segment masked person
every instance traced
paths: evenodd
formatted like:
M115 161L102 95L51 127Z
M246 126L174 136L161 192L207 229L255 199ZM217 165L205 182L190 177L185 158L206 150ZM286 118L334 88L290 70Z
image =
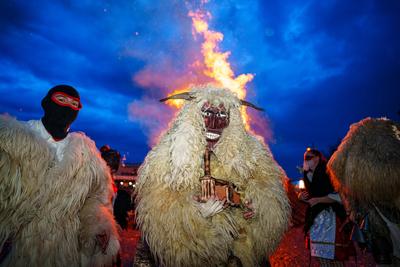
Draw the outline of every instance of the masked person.
M200 266L242 266L246 267L265 266L263 260L275 250L287 226L289 215L288 201L283 185L284 172L274 160L268 147L246 131L240 112L241 105L255 106L238 98L228 90L209 85L194 87L192 91L169 97L161 101L172 99L185 99L186 103L158 144L149 153L141 167L136 185L137 191L137 221L157 264L167 267ZM136 256L134 266L147 266L143 260Z
M299 194L299 199L309 204L306 214L304 229L306 235L307 245L310 249L311 257L318 257L322 266L329 266L333 263L342 266L341 262L347 259L350 255L354 255L354 247L349 239L351 228L345 227L346 219L346 214L339 195L334 190L329 177L326 171L326 161L321 152L315 149L308 149L304 154L303 172L304 176L303 179L305 187Z
M59 85L52 88L42 100L44 115L41 120L22 122L6 117L0 117L0 248L3 252L0 266L111 266L119 248L118 236L111 208L112 181L105 163L101 158L93 141L80 132L69 132L71 123L75 120L82 106L78 92L73 87L66 85Z
M384 118L366 118L352 125L336 151L328 162L328 168L336 189L342 196L348 213L351 219L360 224L361 230L358 240L372 250L373 257L378 266L400 266L400 136L400 123Z

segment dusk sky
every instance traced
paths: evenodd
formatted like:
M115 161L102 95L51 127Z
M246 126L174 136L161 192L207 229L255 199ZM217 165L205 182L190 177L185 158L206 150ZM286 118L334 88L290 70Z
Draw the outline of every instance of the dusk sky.
M73 131L83 131L95 141L98 147L107 144L125 154L128 162L142 162L156 135L166 128L174 113L173 109L157 101L174 90L188 85L208 81L200 70L202 37L194 34L189 12L199 10L209 13L209 29L225 35L218 48L220 52L231 52L228 60L236 76L248 73L256 76L247 85L247 100L265 109L261 126L256 129L268 142L277 161L291 178L300 177L295 167L302 164L302 157L306 147L313 146L326 154L340 142L352 124L366 117L385 117L400 121L400 0L334 1L330 0L296 1L283 0L237 1L232 0L188 1L121 0L117 1L86 0L68 1L45 1L1 0L0 7L0 114L8 114L20 120L39 119L43 115L39 102L51 87L58 84L71 84L80 92L83 108L72 127Z

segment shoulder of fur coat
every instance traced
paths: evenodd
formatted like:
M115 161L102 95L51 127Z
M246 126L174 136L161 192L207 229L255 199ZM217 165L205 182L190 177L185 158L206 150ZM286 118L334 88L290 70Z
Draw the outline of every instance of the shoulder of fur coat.
M54 156L51 155L51 151L44 140L38 136L25 124L11 117L7 116L0 116L0 149L11 156L13 158L26 161L31 160L37 157L44 158L49 161L53 160Z
M32 160L43 166L50 162L55 161L55 156L47 144L45 140L35 134L26 124L8 116L0 116L0 149L7 153L11 157L26 162ZM81 165L89 161L95 161L95 164L100 164L101 168L106 170L107 168L99 153L94 141L92 140L82 132L72 132L68 134L69 142L65 149L65 154L75 157L75 164Z

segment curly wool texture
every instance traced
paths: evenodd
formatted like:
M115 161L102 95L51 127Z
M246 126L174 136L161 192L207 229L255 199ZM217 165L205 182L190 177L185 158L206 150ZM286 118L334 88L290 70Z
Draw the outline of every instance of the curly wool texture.
M232 93L225 89L214 88L210 86L203 86L192 89L191 94L196 98L186 103L172 124L171 128L164 134L159 143L149 153L139 171L139 178L137 184L137 221L153 253L162 266L216 266L226 263L231 252L241 259L243 266L258 266L263 257L272 253L278 244L287 226L289 214L289 205L282 181L285 175L283 171L274 160L268 148L258 140L246 132L241 118L239 101ZM193 197L200 194L200 185L199 178L203 176L203 156L206 145L204 121L200 109L206 101L216 105L223 104L229 112L230 120L229 126L225 128L211 158L211 172L214 177L232 182L240 188L242 200L251 200L257 214L252 220L244 220L241 209L228 208L210 218L203 218L195 207Z
M400 130L400 125L387 119L380 119L366 118L351 126L349 131L341 143L337 150L333 155L327 165L336 190L351 196L353 200L363 202L385 202L389 203L397 202L397 206L400 207L400 199L399 195L400 187L400 140L397 135L397 131Z
M118 234L111 210L111 179L107 167L97 151L94 142L81 133L71 133L71 138L61 162L56 162L55 156L43 139L34 134L29 128L13 119L1 117L0 122L0 239L1 245L8 239L12 239L12 250L5 262L6 266L104 266L111 265L112 256L117 254L119 247ZM110 241L107 251L107 256L102 254L99 247L94 242L95 236L104 231L110 233Z

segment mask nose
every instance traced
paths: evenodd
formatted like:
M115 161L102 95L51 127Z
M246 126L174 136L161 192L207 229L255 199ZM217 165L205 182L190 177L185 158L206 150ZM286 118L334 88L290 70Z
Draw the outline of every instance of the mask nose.
M214 115L210 117L209 124L209 128L212 129L216 129L216 123L217 125L216 120L216 116Z

